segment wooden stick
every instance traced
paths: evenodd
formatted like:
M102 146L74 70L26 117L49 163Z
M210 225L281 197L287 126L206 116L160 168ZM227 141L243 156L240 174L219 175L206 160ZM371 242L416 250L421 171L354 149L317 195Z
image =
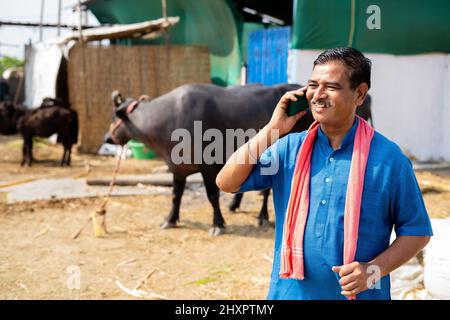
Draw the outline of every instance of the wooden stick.
M140 288L144 283L144 282L148 280L157 269L153 269L152 271L147 274L145 278L144 278L135 286L134 290L136 290L140 289Z
M93 218L89 217L85 224L82 227L72 238L75 239L79 237L79 236L82 232L87 226L91 221L92 219Z

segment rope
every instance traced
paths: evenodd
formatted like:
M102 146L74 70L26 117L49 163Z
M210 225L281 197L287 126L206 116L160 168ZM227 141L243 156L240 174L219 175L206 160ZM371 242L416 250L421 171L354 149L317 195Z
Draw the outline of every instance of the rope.
M104 236L107 232L106 225L106 206L111 196L115 183L117 174L119 170L122 158L125 148L122 148L116 166L114 170L112 179L110 183L108 192L105 199L101 205L97 207L93 213L92 212L85 224L82 227L73 237L73 239L79 238L79 236L86 227L92 220L94 227L94 233L96 237L100 237ZM97 220L97 215L103 218L99 223Z
M119 170L122 158L125 148L126 147L122 147L119 157L118 161L114 170L112 179L110 183L108 192L105 200L101 206L98 208L102 208L102 210L105 210L106 205L108 202L110 198L116 181L116 177Z

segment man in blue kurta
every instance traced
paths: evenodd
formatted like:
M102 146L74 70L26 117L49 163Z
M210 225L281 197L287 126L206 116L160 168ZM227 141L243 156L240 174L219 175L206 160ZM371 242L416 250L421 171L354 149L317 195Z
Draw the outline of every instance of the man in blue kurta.
M358 124L355 115L356 108L362 104L370 87L371 62L358 51L352 48L337 48L324 51L314 63L312 74L307 86L296 91L286 93L280 100L269 123L253 138L233 154L215 180L221 189L228 192L240 192L273 188L273 197L275 212L275 238L273 267L268 299L344 299L356 295L356 299L390 299L390 273L413 257L427 244L432 233L430 221L410 162L397 145L376 131L372 139L364 177L356 254L353 263L343 265L344 232L344 209L355 135ZM284 221L291 191L292 179L298 153L307 132L287 134L305 112L289 117L285 114L288 103L302 94L306 95L313 117L320 124L314 143L311 159L311 175L309 187L309 207L303 242L304 270L305 280L281 279L279 275ZM396 240L390 245L391 230L396 232ZM277 140L277 135L284 136Z

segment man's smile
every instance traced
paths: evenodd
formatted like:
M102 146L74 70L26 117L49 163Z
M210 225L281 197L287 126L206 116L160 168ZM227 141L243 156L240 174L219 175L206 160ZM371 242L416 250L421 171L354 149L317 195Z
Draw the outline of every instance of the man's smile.
M314 106L315 110L317 113L321 113L325 111L326 109L331 107L331 104L324 101L318 102L313 101L312 104Z

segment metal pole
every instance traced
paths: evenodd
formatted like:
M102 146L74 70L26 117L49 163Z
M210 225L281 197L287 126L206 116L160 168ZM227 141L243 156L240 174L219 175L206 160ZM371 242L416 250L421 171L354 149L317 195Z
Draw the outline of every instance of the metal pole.
M86 27L89 23L89 14L88 10L85 10L84 13L84 25L85 29Z
M78 0L78 5L77 9L79 14L78 29L79 27L79 39L82 43L83 42L82 31L82 15L81 4L81 0Z
M162 0L162 13L163 17L167 19L167 4L166 0Z
M168 18L167 15L167 0L161 0L162 2L162 14L167 23ZM164 32L164 41L166 46L167 46L170 40L169 36L170 38L168 31Z
M57 36L60 36L61 26L61 0L58 0L58 10L57 27Z
M45 0L41 0L41 5L40 18L39 35L39 41L42 41L43 39L43 28L42 26L43 22L44 8L45 4Z
M39 22L32 22L34 23L26 22L18 22L4 21L0 20L0 27L5 26L13 26L34 27L39 27L42 25L43 28L56 28L59 26L55 23L44 23L40 24ZM74 30L79 28L78 24L74 25L61 24L60 27L63 28L72 29ZM82 29L93 28L95 27L94 25L88 26L84 25Z

